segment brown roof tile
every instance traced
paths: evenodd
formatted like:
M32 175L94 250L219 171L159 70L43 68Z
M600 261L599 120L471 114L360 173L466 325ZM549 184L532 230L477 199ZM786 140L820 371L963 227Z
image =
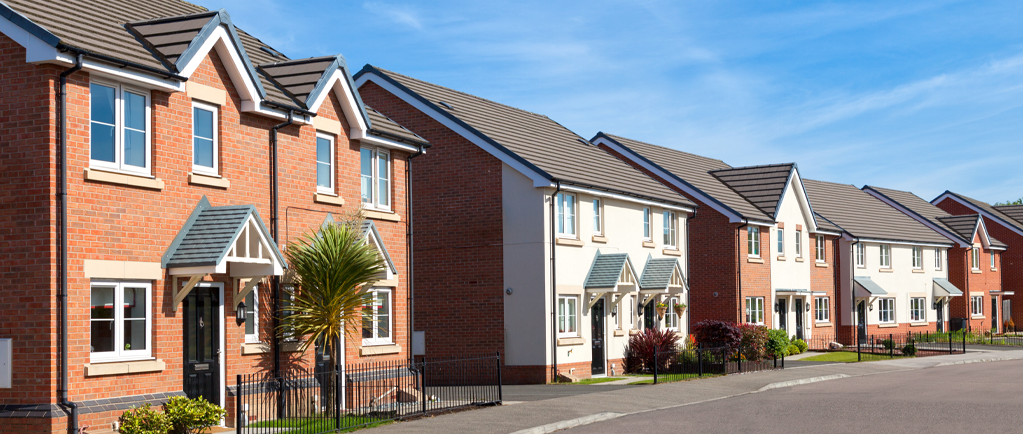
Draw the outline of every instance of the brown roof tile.
M1023 223L1002 211L1004 206L995 207L985 202L981 201L956 193L947 191L937 197L940 197L946 194L953 196L961 201L980 209L991 216L1000 221L1005 225L1018 231L1023 231ZM1014 212L1017 210L1013 209L1009 212Z
M787 183L795 165L791 163L785 164L752 166L718 170L709 173L734 191L742 196L764 214L774 218L776 214L777 207L783 195Z
M424 145L427 141L369 106L365 106L369 117L372 123L372 128L369 134L394 140L399 139Z
M923 199L910 192L870 186L865 186L864 190L869 191L871 190L907 209L911 213L911 217L926 221L938 227L944 227L960 238L958 241L968 244L972 243L973 235L976 229L978 217L976 215L970 216L953 216ZM992 244L998 247L1006 247L1003 243L989 236Z
M919 242L941 244L951 244L948 239L905 214L852 185L834 183L804 179L803 183L815 211L853 236L859 238L863 238L894 241Z

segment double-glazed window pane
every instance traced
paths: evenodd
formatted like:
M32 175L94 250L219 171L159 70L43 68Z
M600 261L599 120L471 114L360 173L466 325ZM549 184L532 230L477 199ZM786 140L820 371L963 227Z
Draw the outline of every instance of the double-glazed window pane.
M830 317L829 302L829 298L825 297L820 297L815 299L815 318L817 322L825 322L829 321Z
M577 300L575 297L559 297L558 313L559 321L559 334L568 335L575 335L577 332L576 318Z
M816 246L815 250L816 252L816 256L815 260L818 262L824 262L826 259L825 240L823 236L816 236L815 241Z
M361 149L360 155L361 187L362 203L373 203L373 151L369 149Z
M891 267L890 258L890 245L882 244L879 249L880 253L880 263L881 267Z
M747 227L748 241L748 254L752 256L760 256L760 249L759 228L755 227Z
M925 298L911 298L911 321L922 321L925 319L925 315L924 311L925 307Z
M784 229L777 229L777 253L780 255L784 255L785 251L784 244Z
M255 289L247 294L244 301L245 305L245 335L256 335L256 313L258 310L256 307L256 302Z
M145 169L147 160L146 151L146 96L124 91L124 158L125 164Z
M593 230L595 234L602 234L601 215L601 208L599 199L594 199L592 203L593 207L593 213L594 217L593 224Z
M110 169L123 169L137 172L141 171L148 172L149 167L148 130L148 93L130 90L124 86L90 83L90 160L98 166Z
M865 266L865 245L861 243L856 245L856 266Z
M644 213L643 217L644 231L643 233L644 239L651 239L652 235L651 230L651 212L649 208L644 208L643 213Z
M151 310L148 285L137 283L97 283L91 287L90 302L90 352L94 362L113 361L125 357L149 357L149 349Z
M557 228L559 234L572 236L576 235L575 224L575 196L570 194L560 193L556 196L557 204Z
M922 249L919 247L912 247L912 264L913 268L922 268Z
M116 88L91 83L90 88L91 108L90 112L91 124L91 159L113 163L116 162L115 138L116 124Z
M764 321L764 298L760 297L746 297L746 322L756 324L762 324Z
M801 231L796 230L795 235L795 253L797 257L801 257L802 255L801 242Z
M322 137L317 137L316 142L317 178L317 186L326 189L330 189L333 187L332 182L333 177L332 164L332 144L330 139Z
M213 112L197 107L193 107L193 165L213 169L214 167L214 143Z
M372 291L368 294L369 302L363 306L362 321L362 334L367 343L374 344L385 344L391 342L391 328L390 291L381 289Z
M390 207L389 198L389 180L389 155L385 153L378 153L377 158L377 171L378 181L377 179L378 204L383 207Z
M983 315L983 298L980 296L972 296L971 299L971 315Z
M879 312L879 316L880 322L886 323L895 321L894 312L894 308L895 300L890 298L880 299L879 301L880 307Z
M126 287L123 291L124 310L123 315L123 323L124 333L123 338L124 346L124 350L146 350L146 321L148 308L145 288L138 288Z
M116 287L93 287L91 297L91 352L110 352L115 351L115 323L114 300Z
M674 212L666 211L663 214L663 223L664 227L663 238L663 242L665 246L672 247L676 245L677 230Z
M360 170L362 203L383 208L390 208L390 162L388 153L373 149L365 148L360 150Z

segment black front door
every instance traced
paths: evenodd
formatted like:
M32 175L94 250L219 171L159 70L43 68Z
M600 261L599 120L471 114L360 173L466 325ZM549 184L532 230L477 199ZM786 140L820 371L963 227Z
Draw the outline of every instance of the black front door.
M643 312L643 319L644 329L655 329L656 319L654 305L655 303L652 301L645 305Z
M945 328L944 313L944 301L939 301L936 303L937 309L937 332L944 332Z
M203 287L195 286L183 302L184 310L184 351L184 392L190 398L203 397L209 402L220 405L221 391L219 374L220 370L220 361L219 289L215 287Z
M804 314L803 299L794 299L794 310L796 321L796 335L797 339L804 340L803 323Z
M601 297L593 306L590 313L591 321L591 334L592 352L591 375L602 375L606 373L604 348L605 346L605 320L604 316L605 310L605 301Z
M787 317L788 311L787 300L783 299L779 299L778 302L779 320L778 329L788 331L787 326Z
M866 343L866 304L864 301L860 301L857 308L858 324L858 336L860 343Z

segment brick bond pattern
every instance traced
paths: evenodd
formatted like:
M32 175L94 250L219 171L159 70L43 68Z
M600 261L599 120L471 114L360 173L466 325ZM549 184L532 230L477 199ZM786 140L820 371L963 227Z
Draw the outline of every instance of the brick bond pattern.
M187 175L191 170L192 100L183 93L152 92L152 174L166 183L162 191L85 181L82 174L89 165L89 74L82 71L70 77L68 85L68 183L70 374L71 400L82 401L177 392L182 389L182 313L171 308L171 279L153 281L152 356L167 363L162 372L84 378L83 364L89 363L90 280L83 275L84 259L157 262L201 196L206 194L213 205L254 204L268 227L270 215L269 130L278 121L239 112L240 98L216 52L211 52L189 81L228 91L228 100L219 113L220 174L232 184L224 189L189 184ZM4 141L0 143L0 235L0 274L9 285L0 302L0 337L14 337L14 388L0 390L0 405L55 404L59 375L57 328L58 322L55 215L57 125L56 84L60 68L24 64L25 50L5 36L0 35L0 96ZM336 138L337 192L346 202L345 207L315 203L315 130L311 125L286 127L279 132L280 237L282 246L320 225L328 212L339 213L360 205L359 142L348 139L349 128L342 119L343 133ZM404 359L407 355L407 282L405 172L408 153L392 151L392 208L403 221L375 221L399 275L393 298L394 341L403 348L398 354L360 358L357 342L347 345L347 362ZM272 368L272 353L241 356L245 327L233 321L232 284L224 274L206 280L225 282L225 362L227 386L233 384L235 374L265 371ZM0 432L61 431L66 425L62 419L23 420L5 419ZM260 334L269 342L271 318L268 285L260 284ZM82 425L108 425L120 412L83 415ZM341 111L333 94L317 114L336 121ZM312 356L285 352L281 359L290 366L308 367Z

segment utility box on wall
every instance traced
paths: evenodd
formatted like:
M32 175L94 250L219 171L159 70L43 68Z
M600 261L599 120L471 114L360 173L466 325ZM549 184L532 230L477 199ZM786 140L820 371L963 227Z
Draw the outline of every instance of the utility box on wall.
M0 388L12 388L12 341L9 337L5 339L0 339Z

